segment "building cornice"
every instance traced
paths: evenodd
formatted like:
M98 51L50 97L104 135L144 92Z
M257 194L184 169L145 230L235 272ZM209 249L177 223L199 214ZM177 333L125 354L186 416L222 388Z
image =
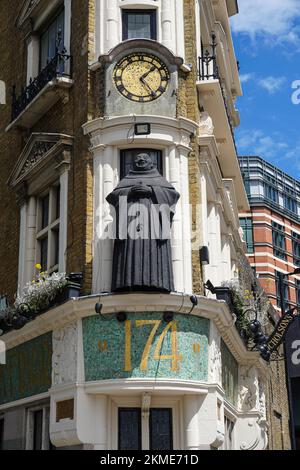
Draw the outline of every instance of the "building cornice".
M138 312L142 313L171 311L177 313L204 318L214 321L223 339L240 365L252 365L263 371L264 375L268 373L268 366L260 357L259 353L247 350L234 324L235 320L225 301L220 301L197 295L198 304L191 313L192 306L189 294L178 293L166 294L132 293L131 294L100 294L71 300L41 315L18 331L12 331L1 337L5 344L7 349L11 349L38 336L61 328L74 321L95 315L95 305L98 301L103 305L102 310L103 315L121 312Z

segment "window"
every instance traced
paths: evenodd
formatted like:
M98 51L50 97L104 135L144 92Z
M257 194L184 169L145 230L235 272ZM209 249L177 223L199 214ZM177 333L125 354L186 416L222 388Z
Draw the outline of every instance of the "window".
M296 299L297 305L299 305L300 307L300 280L296 280Z
M156 450L173 450L173 413L171 408L151 408L149 415L149 428L147 431L143 426L143 431L146 432L149 439L149 448L151 451ZM118 408L118 450L142 450L142 437L144 441L146 436L142 436L142 418L141 409L139 408Z
M223 450L233 450L234 448L234 442L233 440L235 423L229 418L225 415L224 420L225 433L225 437L224 441Z
M37 205L37 257L36 262L41 264L43 271L53 272L58 270L59 258L59 239L60 217L60 186L53 186L47 194L42 197L38 198Z
M300 267L300 234L298 234L294 232L292 232L292 239L293 259L294 264L298 267Z
M225 396L230 403L236 404L237 400L238 390L238 364L234 357L224 342L223 340L221 343L222 373L222 386L225 392Z
M54 18L43 32L40 37L40 71L44 69L49 61L55 57L56 53L56 48L61 51L64 46L64 9Z
M286 245L285 238L284 227L279 224L275 222L272 222L272 228L273 248L273 252L276 257L286 260Z
M282 278L283 285L283 286L284 308L286 312L289 308L289 286L288 282L287 277L283 275L283 277L280 275L283 274L276 271L275 274L276 289L277 305L279 307L281 307L281 291L280 287L281 281Z
M53 448L50 442L49 433L49 420L50 410L49 406L45 405L46 406L38 406L28 410L27 415L27 421L26 444L26 450L49 450Z
M139 38L157 40L156 15L156 10L123 10L122 13L123 35L123 40Z
M151 157L155 168L157 168L160 173L163 174L162 152L158 150L144 149L134 149L132 150L127 150L121 151L120 170L120 179L126 176L129 172L129 171L133 169L133 162L135 157L140 153L148 153Z
M293 197L286 195L284 195L284 205L285 209L286 209L297 214L297 202Z
M264 191L265 197L276 203L280 202L279 201L279 198L278 191L275 187L269 184L265 183L264 184Z
M0 450L3 450L4 446L4 418L0 417Z
M243 230L243 238L247 245L247 252L250 253L254 253L253 231L253 225L252 218L241 218L240 220L240 224Z

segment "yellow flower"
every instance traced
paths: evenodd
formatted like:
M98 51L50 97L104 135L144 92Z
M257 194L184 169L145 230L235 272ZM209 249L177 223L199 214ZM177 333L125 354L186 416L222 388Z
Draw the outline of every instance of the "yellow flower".
M37 270L41 270L42 268L41 264L36 264L35 267Z

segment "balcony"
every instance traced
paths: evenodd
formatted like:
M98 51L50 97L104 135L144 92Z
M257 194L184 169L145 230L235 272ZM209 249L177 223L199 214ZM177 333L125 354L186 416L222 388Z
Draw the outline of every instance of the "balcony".
M21 94L17 97L16 90L16 86L13 87L12 102L12 111L11 122L5 131L8 131L16 128L29 129L60 99L73 84L71 77L71 72L66 74L66 70L71 70L71 56L66 54L65 49L60 52L57 51L55 56L50 60L46 66L35 79L30 79L29 85L21 90Z

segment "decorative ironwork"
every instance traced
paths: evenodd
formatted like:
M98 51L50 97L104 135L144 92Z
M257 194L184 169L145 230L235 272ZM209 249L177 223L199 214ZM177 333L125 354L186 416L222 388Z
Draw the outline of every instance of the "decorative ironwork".
M199 80L203 81L213 79L219 79L219 71L217 63L216 54L216 49L217 45L216 40L216 35L212 32L211 54L208 49L204 52L202 56L198 58L199 62L199 68L198 70Z
M64 48L59 52L59 43L60 39L58 37L56 52L55 56L51 59L37 77L33 79L31 77L29 85L24 90L23 86L19 98L16 94L16 86L13 87L12 100L12 121L16 119L21 113L34 99L43 89L45 86L55 78L64 76L66 77L71 76L65 72L65 63L71 59L71 56L66 54L66 49Z

